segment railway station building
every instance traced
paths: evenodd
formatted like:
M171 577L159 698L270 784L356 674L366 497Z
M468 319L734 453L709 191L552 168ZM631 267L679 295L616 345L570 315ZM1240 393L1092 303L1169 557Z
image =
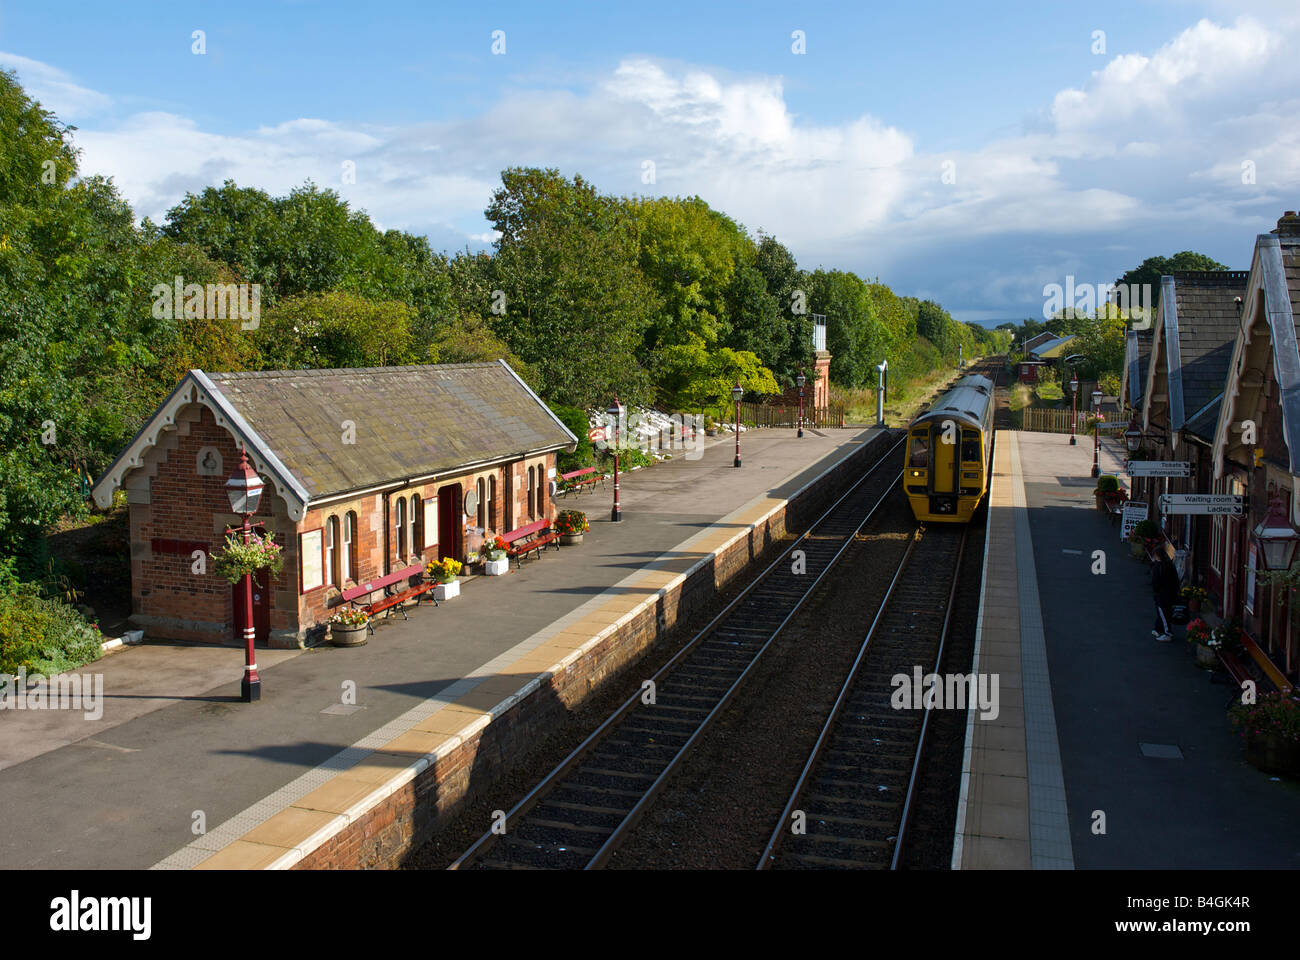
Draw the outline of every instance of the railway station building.
M1212 486L1207 492L1242 495L1244 508L1242 517L1210 517L1209 593L1225 616L1234 616L1279 669L1294 678L1300 670L1300 631L1294 630L1287 591L1267 585L1261 578L1264 545L1256 530L1269 519L1270 505L1276 497L1281 516L1294 529L1300 519L1300 352L1297 347L1297 323L1300 319L1300 216L1289 210L1277 223L1275 231L1258 236L1246 281L1212 447Z
M1146 380L1140 389L1140 424L1147 441L1145 452L1133 454L1138 459L1178 460L1190 463L1189 478L1134 478L1132 496L1147 501L1149 517L1157 518L1172 543L1187 553L1188 580L1204 585L1210 544L1210 516L1164 515L1159 514L1159 495L1209 492L1213 477L1211 450L1239 319L1238 312L1247 279L1245 271L1194 271L1163 277L1150 333L1150 348L1145 369Z
M503 360L492 363L226 373L189 372L92 488L97 505L107 509L119 487L126 490L129 515L133 623L152 637L218 643L235 641L235 589L195 557L209 556L244 519L232 512L225 485L244 451L266 486L253 524L284 547L285 562L278 576L255 581L254 618L258 641L289 648L320 632L346 589L428 560L450 557L465 560L485 537L504 533L555 514L551 490L558 451L574 449L577 439Z

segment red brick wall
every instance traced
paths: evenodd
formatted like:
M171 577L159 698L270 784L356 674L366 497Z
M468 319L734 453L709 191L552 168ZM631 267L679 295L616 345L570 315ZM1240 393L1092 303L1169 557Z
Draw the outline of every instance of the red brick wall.
M150 543L155 539L173 539L206 543L209 554L222 546L225 525L239 520L231 511L224 484L240 457L232 436L216 423L210 410L198 404L182 409L175 428L162 437L127 484L147 478L148 503L132 502L129 510L131 527L133 612L154 621L144 621L148 636L212 642L234 642L232 586L213 572L209 561L205 575L192 572L193 559L190 554L154 553ZM294 615L288 565L273 582L272 631L293 629ZM282 543L291 527L282 501L268 486L256 516ZM200 476L197 471L198 456L203 447L215 447L221 457L221 472L215 476Z

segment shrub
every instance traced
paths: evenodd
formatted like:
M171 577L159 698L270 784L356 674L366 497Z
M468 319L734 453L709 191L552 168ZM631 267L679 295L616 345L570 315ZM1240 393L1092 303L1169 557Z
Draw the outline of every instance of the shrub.
M594 448L588 437L589 425L587 413L577 408L561 405L551 405L551 409L556 415L577 438L578 442L574 452L560 451L557 456L557 473L566 473L594 465Z
M1101 475L1098 479L1096 487L1096 492L1105 494L1118 492L1120 488L1118 477L1111 475Z
M37 585L18 580L14 574L14 560L0 560L0 673L15 674L23 667L30 674L52 675L74 669L98 658L102 651L102 637L97 626L89 623L73 608L57 599L41 597Z
M1159 527L1153 519L1145 519L1138 522L1135 526L1130 536L1130 539L1142 541L1157 539L1161 538L1161 532Z

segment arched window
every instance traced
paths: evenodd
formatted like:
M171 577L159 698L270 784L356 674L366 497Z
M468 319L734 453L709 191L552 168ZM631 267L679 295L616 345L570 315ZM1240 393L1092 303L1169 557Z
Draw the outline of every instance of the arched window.
M406 537L407 530L406 515L406 502L404 498L399 498L396 503L396 556L402 558L406 556L407 552L406 548L407 544Z
M547 487L545 481L545 470L543 465L538 465L536 469L537 473L536 496L536 514L539 518L546 516L545 500Z
M417 494L410 497L409 521L410 529L410 540L412 555L418 559L421 558L423 550L422 534L421 497Z
M356 544L357 515L349 510L344 519L342 559L344 567L344 579L357 582Z
M479 528L486 529L485 518L486 502L486 485L484 480L481 476L476 483L477 500L478 504L476 514L476 524Z
M535 503L535 499L536 473L535 468L530 466L528 469L528 486L527 491L529 520L536 520Z
M488 522L493 530L498 530L498 524L496 508L497 490L497 482L495 473L488 477L488 508L487 512Z
M339 584L338 563L338 530L339 522L337 516L332 516L327 519L325 534L325 581L327 585L334 586Z

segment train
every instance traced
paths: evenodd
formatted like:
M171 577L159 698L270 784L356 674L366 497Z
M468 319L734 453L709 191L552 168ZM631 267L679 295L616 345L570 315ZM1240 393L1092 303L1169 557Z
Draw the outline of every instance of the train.
M992 471L993 416L995 408L994 381L980 375L968 375L958 380L909 423L906 437L907 447L903 470L903 485L914 515L919 522L968 523L988 490Z

